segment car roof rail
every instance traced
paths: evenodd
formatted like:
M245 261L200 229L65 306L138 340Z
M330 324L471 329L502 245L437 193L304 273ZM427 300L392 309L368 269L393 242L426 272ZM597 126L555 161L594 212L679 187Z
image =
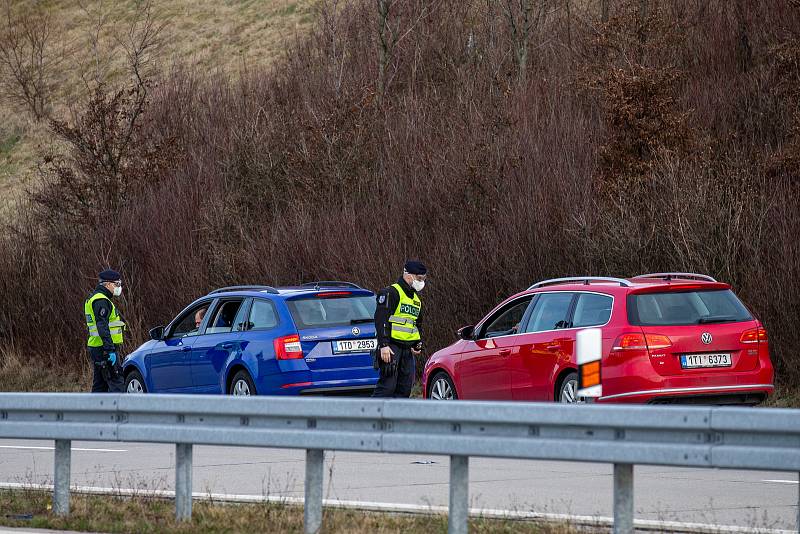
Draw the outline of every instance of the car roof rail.
M551 279L538 282L529 287L528 290L542 287L550 285L554 285L568 283L581 283L588 285L593 282L608 282L617 283L623 287L631 287L632 285L630 281L622 278L608 277L595 277L590 276L586 277L571 277Z
M717 280L708 275L694 273L676 272L666 272L664 273L654 273L644 274L633 277L633 279L662 279L668 281L672 279L693 279L711 282L717 282Z
M229 286L216 289L210 292L210 294L214 294L233 291L261 291L266 292L272 294L279 294L278 290L271 286L263 285L239 285L235 286Z
M327 288L344 287L356 289L362 289L360 286L354 283L345 281L339 281L327 280L325 281L319 281L303 283L299 286L302 288L312 288L316 289Z

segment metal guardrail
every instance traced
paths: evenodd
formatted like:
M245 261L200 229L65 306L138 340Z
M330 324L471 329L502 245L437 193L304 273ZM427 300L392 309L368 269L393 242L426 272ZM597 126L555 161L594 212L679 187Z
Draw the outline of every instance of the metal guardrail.
M0 393L0 438L55 439L53 510L59 514L69 514L71 440L176 443L176 516L182 520L192 516L192 448L194 444L292 448L306 449L305 503L305 532L319 532L322 520L323 464L325 450L450 455L449 533L467 532L469 456L614 463L614 532L633 532L633 464L718 468L757 469L800 472L800 410L736 408L577 405L483 402L435 402L400 400L263 397L242 398L192 395L26 394Z

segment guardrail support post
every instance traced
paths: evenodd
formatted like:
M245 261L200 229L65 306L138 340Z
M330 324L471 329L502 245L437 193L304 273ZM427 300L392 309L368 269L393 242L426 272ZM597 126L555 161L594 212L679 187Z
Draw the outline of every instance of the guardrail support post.
M176 519L182 521L191 519L192 511L192 443L176 443L176 467L175 490Z
M468 530L469 501L468 497L469 493L469 456L451 455L450 460L449 514L448 521L448 534L466 534Z
M614 534L633 534L634 530L633 527L634 523L633 464L618 464L614 463Z
M308 449L306 452L306 461L304 514L305 534L316 534L321 531L323 510L322 503L323 480L324 470L324 451L319 449Z
M54 465L54 480L53 511L56 515L65 516L69 514L70 502L70 492L69 488L70 484L71 464L71 440L55 440Z

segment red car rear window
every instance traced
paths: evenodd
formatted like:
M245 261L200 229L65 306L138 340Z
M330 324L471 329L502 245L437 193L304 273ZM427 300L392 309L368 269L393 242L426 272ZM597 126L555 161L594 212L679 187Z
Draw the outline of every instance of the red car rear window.
M672 291L632 294L628 296L628 318L630 324L644 326L688 325L751 321L752 317L747 309L730 289L720 290Z

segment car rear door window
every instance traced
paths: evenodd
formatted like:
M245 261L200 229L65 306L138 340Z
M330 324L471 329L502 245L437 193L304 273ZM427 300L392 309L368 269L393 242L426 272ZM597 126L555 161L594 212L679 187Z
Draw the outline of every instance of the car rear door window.
M580 293L575 307L574 316L572 323L572 327L587 327L604 325L609 321L611 314L613 299L611 296L592 293Z
M255 299L252 304L249 319L249 329L254 330L263 330L272 328L278 325L278 316L274 305L271 301Z
M524 332L537 332L553 330L568 327L567 318L574 294L570 292L555 292L540 294L536 302Z
M699 290L697 291L679 291L652 293L633 294L628 297L628 311L629 321L632 325L649 326L686 325L752 321L752 316L731 290L713 290L707 291Z
M232 331L240 308L242 304L242 299L222 301L216 308L212 319L208 324L205 330L205 334L227 333Z

